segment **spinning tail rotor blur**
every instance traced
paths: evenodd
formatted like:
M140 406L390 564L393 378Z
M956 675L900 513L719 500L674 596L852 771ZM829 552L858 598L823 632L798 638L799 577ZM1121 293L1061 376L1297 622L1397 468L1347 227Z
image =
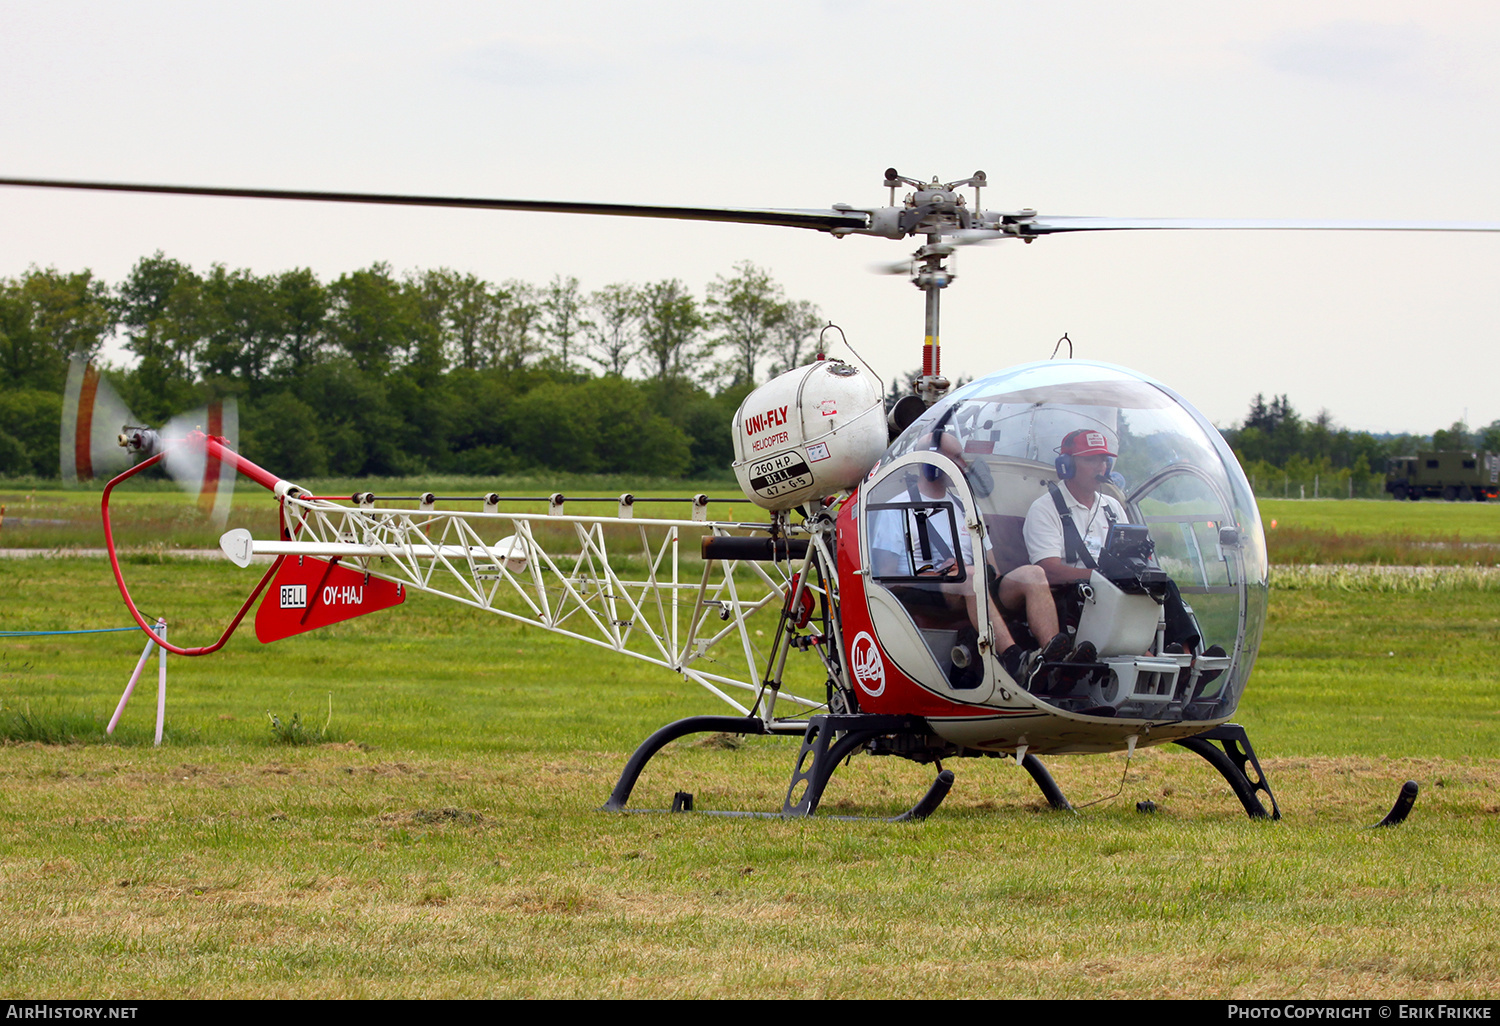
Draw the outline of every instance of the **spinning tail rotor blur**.
M160 429L142 425L96 366L75 356L70 363L60 428L60 469L63 482L70 484L111 477L131 467L138 460L165 453L162 463L171 477L196 500L199 507L217 526L224 526L230 511L236 473L233 468L200 446L171 446L166 443L186 437L192 430L227 439L232 449L238 446L238 410L235 398L217 400L171 418Z

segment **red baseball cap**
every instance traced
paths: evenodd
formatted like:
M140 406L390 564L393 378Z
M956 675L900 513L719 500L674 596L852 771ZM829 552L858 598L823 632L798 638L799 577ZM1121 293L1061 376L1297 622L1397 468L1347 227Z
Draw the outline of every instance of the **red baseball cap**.
M1109 447L1108 439L1102 431L1087 429L1081 429L1068 434L1057 451L1061 454L1074 456L1100 454L1113 457L1117 455Z

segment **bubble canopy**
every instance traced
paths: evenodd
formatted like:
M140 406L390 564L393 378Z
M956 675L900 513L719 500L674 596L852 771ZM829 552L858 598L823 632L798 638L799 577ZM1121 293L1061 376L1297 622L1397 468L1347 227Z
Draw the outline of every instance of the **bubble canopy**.
M1110 452L1116 454L1109 478L1097 487L1123 504L1131 523L1148 526L1158 562L1177 584L1203 630L1200 650L1219 645L1232 661L1206 693L1193 697L1181 711L1185 719L1223 719L1234 711L1258 649L1265 617L1268 570L1262 526L1251 489L1233 454L1212 424L1184 398L1155 380L1123 367L1066 359L1006 369L968 383L929 409L891 445L880 465L911 452L942 451L958 463L998 555L1010 548L1008 563L1030 562L1019 533L1030 508L1060 476L1059 457L1064 438L1079 429L1102 435ZM1006 530L1015 535L1007 547Z

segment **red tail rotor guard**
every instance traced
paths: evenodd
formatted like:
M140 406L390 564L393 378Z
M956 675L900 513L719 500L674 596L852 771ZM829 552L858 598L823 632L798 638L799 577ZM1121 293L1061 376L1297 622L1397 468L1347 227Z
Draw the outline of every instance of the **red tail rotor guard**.
M106 484L102 494L101 509L105 542L113 573L127 608L139 626L166 651L183 656L198 656L210 654L222 648L280 568L285 557L277 557L216 642L208 646L182 648L159 639L151 629L152 625L139 611L131 596L123 577L113 536L109 507L110 494L115 486L162 460L165 454L164 450L121 473ZM282 480L230 449L226 439L193 432L178 445L202 445L211 464L215 460L232 465L240 473L276 494ZM281 533L286 539L290 537L283 512L281 519Z

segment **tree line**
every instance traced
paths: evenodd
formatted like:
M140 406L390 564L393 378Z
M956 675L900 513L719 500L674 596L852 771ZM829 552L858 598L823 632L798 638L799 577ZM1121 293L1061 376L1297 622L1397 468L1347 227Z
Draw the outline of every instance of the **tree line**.
M234 396L240 404L241 449L255 461L291 478L439 473L494 475L548 468L667 476L723 474L732 461L731 417L755 382L809 360L825 321L812 302L790 299L767 271L743 261L715 278L699 298L678 280L611 284L591 293L565 275L541 285L515 280L495 283L449 269L396 272L380 263L324 281L308 268L263 275L218 264L202 273L160 253L139 260L125 279L113 286L90 273L35 268L0 283L0 476L56 477L63 388L72 354L93 359L116 340L132 359L103 371L138 418L154 426L212 399ZM1222 431L1261 495L1380 495L1387 459L1430 448L1500 450L1500 419L1476 430L1460 422L1426 435L1376 434L1339 427L1326 409L1307 419L1283 396L1255 395L1243 422ZM897 378L888 400L907 392Z
M307 268L262 275L217 264L202 273L159 252L138 262L124 280L112 286L90 273L35 268L0 283L0 476L57 476L61 399L72 354L94 359L115 339L133 359L103 371L138 418L152 425L213 399L236 397L240 411L240 447L248 457L287 477L405 475L431 472L490 475L544 468L673 476L722 474L732 461L730 422L736 407L758 380L808 361L825 322L815 304L790 298L768 272L744 261L710 283L700 298L679 280L614 284L587 293L573 277L558 276L546 285L514 280L495 283L449 269L396 272L381 262L325 282Z
M1285 394L1269 398L1256 394L1242 423L1221 430L1259 495L1272 497L1327 496L1375 497L1383 494L1388 459L1427 450L1478 450L1500 452L1500 419L1476 429L1461 421L1427 435L1404 433L1376 434L1339 427L1326 409L1309 419L1296 412Z

